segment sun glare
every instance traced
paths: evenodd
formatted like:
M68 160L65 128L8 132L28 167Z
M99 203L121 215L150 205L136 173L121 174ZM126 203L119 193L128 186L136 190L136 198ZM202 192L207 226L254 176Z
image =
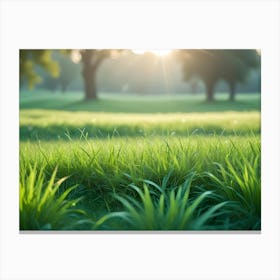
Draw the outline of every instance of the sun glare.
M150 50L146 49L148 50L140 49L133 49L132 52L136 54L140 54L138 55L146 53L152 53L158 56L165 56L169 54L172 50L167 50L163 49L159 50L148 49Z

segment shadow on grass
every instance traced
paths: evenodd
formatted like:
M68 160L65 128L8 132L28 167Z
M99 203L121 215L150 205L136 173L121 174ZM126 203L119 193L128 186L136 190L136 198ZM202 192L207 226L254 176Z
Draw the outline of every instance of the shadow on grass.
M95 139L122 138L130 137L131 138L136 137L159 136L165 137L168 136L184 136L186 137L196 135L212 136L216 135L223 136L243 136L255 134L260 134L260 129L258 128L249 130L245 128L236 130L232 129L225 129L219 126L211 125L204 128L202 127L192 127L185 129L174 129L155 127L146 129L139 126L122 125L105 127L101 125L96 125L88 124L79 129L75 126L52 125L47 127L22 125L20 128L20 141L36 141L41 140L45 141L62 140L79 140L95 138Z
M168 99L157 100L151 99L152 100L146 99L143 100L139 99L135 100L127 99L129 100L121 99L101 99L94 101L87 101L79 100L75 101L65 100L55 100L55 99L44 101L40 100L36 100L20 103L20 109L41 109L58 110L74 112L77 111L93 112L124 113L174 113L207 112L244 111L260 111L260 102L258 98L255 99L243 99L232 102L227 100L220 100L210 103L201 100L185 99L180 100Z

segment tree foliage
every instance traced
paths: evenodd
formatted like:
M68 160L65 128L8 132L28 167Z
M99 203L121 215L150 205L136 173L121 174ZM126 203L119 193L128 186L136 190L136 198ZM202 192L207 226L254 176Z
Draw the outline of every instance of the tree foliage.
M42 81L40 75L36 72L35 67L37 65L49 72L53 77L59 77L59 63L52 58L52 50L26 50L21 49L19 53L20 59L20 81L21 85L25 80L27 82L29 87L33 87Z

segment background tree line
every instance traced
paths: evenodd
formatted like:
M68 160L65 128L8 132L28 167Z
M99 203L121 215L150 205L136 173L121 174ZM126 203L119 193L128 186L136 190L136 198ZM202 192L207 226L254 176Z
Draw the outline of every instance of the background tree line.
M58 90L64 92L68 90L84 90L86 99L97 99L97 90L105 92L123 92L143 94L199 93L206 91L208 102L213 100L215 91L229 92L229 98L233 100L236 92L260 92L261 73L260 68L260 56L256 50L178 50L163 58L150 53L139 55L127 50L28 50L20 50L20 80L22 86L31 86L36 84L40 87L48 89L54 92Z

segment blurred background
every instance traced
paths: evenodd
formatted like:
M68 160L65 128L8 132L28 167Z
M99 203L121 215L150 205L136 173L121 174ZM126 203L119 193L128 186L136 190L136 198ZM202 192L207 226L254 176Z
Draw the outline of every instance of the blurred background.
M41 93L62 94L77 93L85 100L93 100L105 94L114 95L147 96L151 95L160 96L203 96L208 101L212 101L223 95L225 99L235 100L235 93L252 94L261 92L261 55L260 50L253 49L249 50L141 50L71 50L20 50L20 91L25 94L34 91Z

